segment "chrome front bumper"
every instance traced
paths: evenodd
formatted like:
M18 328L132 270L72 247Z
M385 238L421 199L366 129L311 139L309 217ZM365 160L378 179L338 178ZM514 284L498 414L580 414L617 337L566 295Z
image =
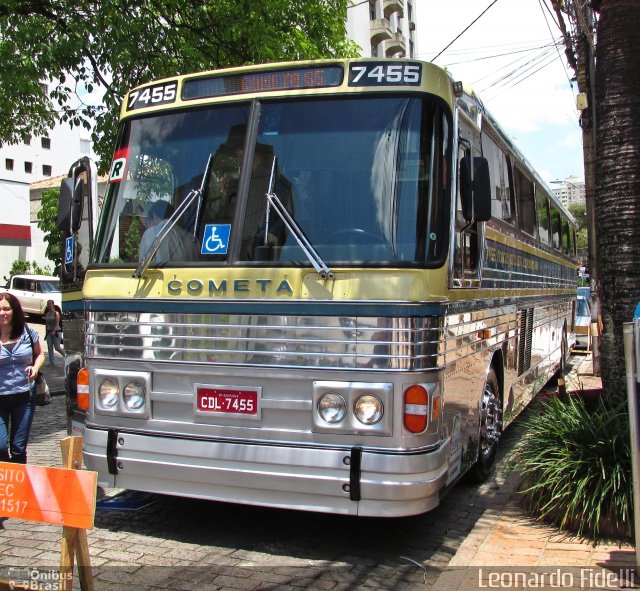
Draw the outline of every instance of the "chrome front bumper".
M439 501L439 492L446 482L449 441L432 451L406 452L369 451L359 448L323 448L280 443L264 444L225 440L208 440L111 430L84 425L84 460L88 469L99 471L99 481L107 486L181 496L272 507L364 516L395 517L419 514L435 508Z

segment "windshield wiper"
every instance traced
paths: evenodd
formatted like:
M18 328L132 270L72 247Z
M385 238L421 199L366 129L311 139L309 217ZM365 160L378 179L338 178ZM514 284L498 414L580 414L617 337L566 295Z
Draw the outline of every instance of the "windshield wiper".
M202 198L214 155L210 153L200 188L191 190L182 202L164 224L162 228L155 238L148 252L139 263L133 275L134 278L141 278L147 268L153 259L160 246L169 233L195 200L198 199L198 204L196 216L196 224L197 218L200 213ZM196 229L194 224L194 237Z
M266 194L267 204L265 231L265 246L268 242L269 224L269 208L273 208L287 228L292 234L314 268L321 278L332 278L335 276L309 241L300 227L288 211L274 191L275 185L276 161L278 157L274 156L268 190Z

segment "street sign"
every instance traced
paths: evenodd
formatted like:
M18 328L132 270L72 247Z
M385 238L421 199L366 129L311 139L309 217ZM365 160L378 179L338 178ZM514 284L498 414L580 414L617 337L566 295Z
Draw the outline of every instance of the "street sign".
M92 528L94 519L97 478L97 472L19 464L7 462L0 462L0 515L51 524L87 529Z
M68 236L65 241L65 258L64 260L65 264L70 264L73 262L74 250L74 240L73 236Z
M222 254L226 254L228 250L229 240L231 228L231 224L206 224L202 241L201 254L209 254L213 255Z

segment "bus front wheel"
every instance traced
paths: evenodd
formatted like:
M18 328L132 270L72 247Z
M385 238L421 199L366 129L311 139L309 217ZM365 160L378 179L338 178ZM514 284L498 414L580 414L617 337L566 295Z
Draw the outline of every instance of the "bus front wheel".
M502 407L500 390L496 373L492 366L487 375L483 390L480 411L480 426L478 458L469 475L474 482L482 482L488 478L496 458L499 440L502 434Z

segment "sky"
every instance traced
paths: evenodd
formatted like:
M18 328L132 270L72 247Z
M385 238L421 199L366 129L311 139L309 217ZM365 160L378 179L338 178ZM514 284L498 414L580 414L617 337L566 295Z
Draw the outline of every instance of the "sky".
M431 0L418 0L414 5L416 9L416 57L448 69L454 78L472 86L487 108L545 181L563 180L570 176L584 178L581 133L575 99L577 87L569 81L575 74L566 64L561 37L549 0L488 0L448 0L442 3ZM438 55L479 16L478 20L447 49Z

